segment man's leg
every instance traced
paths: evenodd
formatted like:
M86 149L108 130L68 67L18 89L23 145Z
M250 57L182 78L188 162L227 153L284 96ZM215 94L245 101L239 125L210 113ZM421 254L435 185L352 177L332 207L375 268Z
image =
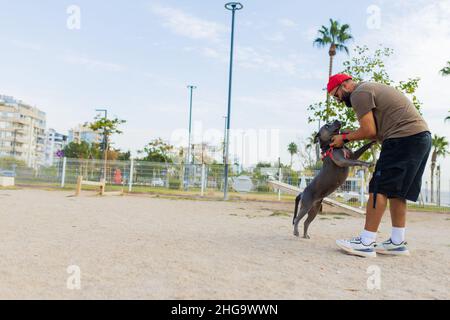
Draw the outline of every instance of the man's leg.
M376 208L373 208L374 202L373 203L374 194L370 193L366 211L366 225L360 236L349 240L337 240L336 243L341 249L351 254L366 257L375 257L376 255L375 249L376 245L375 243L378 229L387 204L387 198L385 195L378 193L377 195Z
M373 208L373 198L374 194L370 192L366 212L366 219L365 230L371 232L377 232L387 205L387 196L379 193L377 195L376 208Z
M392 223L392 226L398 228L405 228L406 224L406 200L401 198L391 198L390 200L389 198L390 207L390 211Z
M407 207L405 199L399 198L393 198L389 200L390 204L390 211L391 215L392 225L391 241L395 244L400 244L404 242L405 240L406 213Z

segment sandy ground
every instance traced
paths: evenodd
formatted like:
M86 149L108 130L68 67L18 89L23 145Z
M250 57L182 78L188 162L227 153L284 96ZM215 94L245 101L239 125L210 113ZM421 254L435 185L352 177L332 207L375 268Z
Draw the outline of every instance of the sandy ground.
M310 227L311 241L292 237L291 218L282 213L292 210L292 205L275 203L174 200L143 196L133 196L100 198L87 193L76 199L66 192L33 190L0 190L0 298L9 299L255 299L450 299L450 214L410 213L408 237L412 251L412 257L392 257L380 256L374 259L366 259L346 255L336 248L334 239L355 236L362 227L364 219L333 214L319 216ZM67 288L68 273L67 268L72 265L80 266L81 274L81 290L71 290ZM367 286L369 267L380 269L381 289L370 290ZM389 236L388 214L379 234L381 240Z

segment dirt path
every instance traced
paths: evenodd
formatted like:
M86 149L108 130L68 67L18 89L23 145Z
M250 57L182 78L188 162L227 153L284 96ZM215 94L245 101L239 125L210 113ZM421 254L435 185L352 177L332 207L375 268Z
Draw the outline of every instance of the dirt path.
M174 200L135 196L99 198L88 193L79 198L73 198L66 192L31 190L0 190L0 299L42 298L47 299L245 299L382 299L450 299L450 214L411 213L409 217L408 239L412 250L412 257L379 257L375 259L364 259L343 254L334 246L335 239L357 235L364 224L362 219L339 215L323 215L312 223L310 230L311 240L298 239L292 236L291 217L292 205L271 203ZM69 276L67 267L77 265L81 271L81 290L69 290L66 283ZM381 271L381 290L367 289L368 271L370 266ZM389 216L382 224L379 240L389 237Z

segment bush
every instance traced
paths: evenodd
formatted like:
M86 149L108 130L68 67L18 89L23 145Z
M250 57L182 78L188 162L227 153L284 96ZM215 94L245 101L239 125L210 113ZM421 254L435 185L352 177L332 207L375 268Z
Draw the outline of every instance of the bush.
M180 189L181 183L181 181L179 180L169 180L169 189Z
M270 186L266 185L261 185L257 186L257 191L260 192L269 192L273 189Z
M11 157L0 157L0 169L9 170L11 170L14 164L17 167L26 167L26 165L25 161L19 160L15 158Z

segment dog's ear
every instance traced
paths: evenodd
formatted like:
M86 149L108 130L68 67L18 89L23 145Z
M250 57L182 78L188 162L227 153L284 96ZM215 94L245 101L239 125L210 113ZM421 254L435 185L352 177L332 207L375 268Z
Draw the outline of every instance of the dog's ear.
M314 137L314 143L318 143L319 137L319 133L317 133Z

